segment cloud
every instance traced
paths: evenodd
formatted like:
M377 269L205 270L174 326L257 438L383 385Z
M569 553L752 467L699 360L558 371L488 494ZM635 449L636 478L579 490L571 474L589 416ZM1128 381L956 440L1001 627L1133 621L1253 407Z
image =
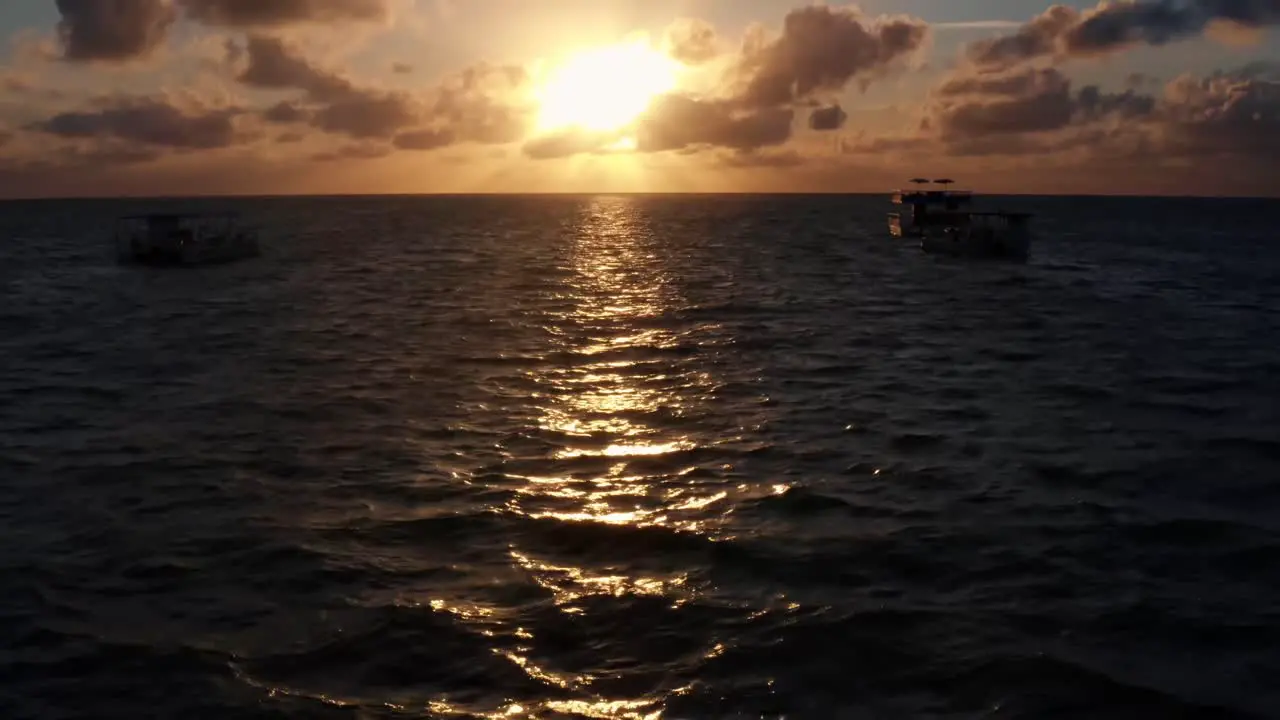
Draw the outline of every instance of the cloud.
M412 74L415 68L410 64L399 62L392 63L392 72L396 74Z
M817 131L830 131L840 129L848 118L847 114L839 104L833 105L816 109L809 115L809 128Z
M929 34L928 25L919 19L904 16L867 19L857 7L836 7L813 5L793 10L785 17L782 35L771 41L757 37L748 40L736 69L742 80L740 99L746 105L761 108L787 104L810 97L815 93L840 91L854 78L869 78L922 47Z
M248 58L248 65L236 78L247 86L265 89L295 89L305 91L316 100L329 100L347 95L355 90L350 81L333 72L317 67L280 38L261 35L249 35L244 49L234 46Z
M704 95L676 91L656 98L632 127L638 152L693 151L722 148L743 152L783 145L792 139L797 106L818 107L807 118L810 129L831 130L841 128L848 116L837 104L819 104L819 96L837 93L856 79L869 82L924 46L929 34L928 25L919 19L902 16L868 18L857 8L814 5L794 9L785 16L781 33L771 37L760 25L749 31L739 52L728 58L728 84ZM669 55L691 66L707 62L720 55L720 42L712 25L700 20L682 19L667 28L663 45ZM596 151L616 139L588 133L573 132L540 139L526 146L526 154L541 157Z
M524 145L523 152L529 157L535 159L546 159L561 158L583 153L599 152L618 140L620 136L618 132L600 132L571 128L532 139Z
M404 132L395 137L393 143L395 147L404 150L429 151L449 146L456 142L456 137L453 132L447 129L433 129Z
M1141 86L1110 93L1092 85L1077 89L1055 68L1027 68L1009 73L953 75L935 87L923 111L925 119L916 135L876 136L860 131L841 142L841 152L876 159L904 154L943 163L949 158L983 157L984 173L1025 172L1030 161L1042 170L1096 188L1136 190L1139 186L1161 192L1272 194L1280 192L1273 168L1280 163L1280 85L1262 64L1197 76L1186 75L1164 85L1162 90L1150 95ZM1155 81L1142 77L1140 85L1149 86Z
M1026 69L1008 75L958 75L945 79L932 93L933 100L927 111L926 127L937 132L942 139L954 142L976 138L1056 131L1077 123L1093 122L1112 117L1135 118L1151 114L1154 104L1152 98L1129 91L1121 93L1104 93L1094 85L1073 93L1071 81L1056 68Z
M255 34L249 36L242 52L248 59L248 64L237 77L238 81L248 86L265 89L303 91L311 102L320 103L318 107L308 108L295 104L277 104L263 115L272 122L293 122L306 119L315 127L326 132L358 138L391 138L401 131L415 126L420 118L420 106L408 93L357 87L352 81L332 71L317 66L280 38Z
M437 87L421 92L394 91L362 86L336 72L320 66L304 56L298 48L274 36L250 34L244 46L232 43L228 53L234 62L247 61L236 77L242 84L261 89L301 91L304 96L298 100L284 101L262 112L265 120L276 123L305 122L324 132L360 139L392 139L400 149L431 149L455 142L500 143L516 142L525 136L532 109L510 102L511 98L530 89L530 77L522 67L483 64L470 67L442 81Z
M933 108L932 119L935 127L945 139L1054 130L1070 123L1074 108L1069 81L1054 69L1030 71L1009 77L987 78L957 78L943 84L936 92L937 97L944 99Z
M721 44L714 27L710 23L697 19L683 18L675 21L665 31L663 44L668 55L678 61L687 65L697 65L710 61L721 53Z
M430 120L439 125L450 128L458 140L487 144L502 144L516 142L525 138L529 131L535 108L528 94L532 87L531 77L523 68L511 65L480 64L470 67L443 81L431 94L428 115Z
M335 23L351 21L381 21L389 17L389 0L177 0L190 18L206 24L233 27L252 27L275 26L300 23ZM104 2L107 0L88 0L92 2Z
M242 111L233 107L192 112L177 107L166 100L146 97L138 98L114 98L108 106L96 110L64 112L33 124L30 129L68 139L116 139L145 145L192 150L205 150L230 147L240 140L235 121Z
M176 21L176 13L167 0L57 0L56 7L61 17L57 30L63 58L73 62L100 62L119 63L146 58L154 53L164 42L168 29Z
M764 152L751 151L730 153L721 157L721 162L728 167L739 168L790 168L804 164L806 157L793 150Z
M677 95L669 95L657 99L640 120L636 129L637 149L643 152L678 150L694 147L707 146L746 150L785 144L791 137L795 111L788 108L771 108L759 110L742 110L725 101L703 100Z
M404 93L382 93L374 91L359 91L327 104L316 111L312 119L312 125L329 133L344 134L357 138L391 138L404 129L412 127L419 121L420 116L417 105L409 95Z
M967 56L976 65L998 69L1046 57L1057 59L1097 56L1122 51L1138 45L1161 45L1199 35L1224 24L1237 30L1252 30L1280 24L1280 2L1273 0L1139 0L1135 2L1104 2L1084 12L1059 4L1051 7L1010 35L975 42L968 47Z
M320 152L311 156L312 160L316 162L335 162L345 160L367 160L384 158L391 154L392 149L384 145L371 143L365 143L342 147L336 150Z
M1280 62L1260 60L1249 63L1228 74L1243 79L1252 79L1274 81L1280 81Z
M293 102L281 101L262 113L262 118L271 123L280 124L288 124L308 122L312 116L310 111Z
M1157 107L1160 139L1166 152L1180 156L1223 155L1246 157L1274 169L1280 162L1280 83L1231 73L1221 73L1205 78L1181 76L1167 85Z

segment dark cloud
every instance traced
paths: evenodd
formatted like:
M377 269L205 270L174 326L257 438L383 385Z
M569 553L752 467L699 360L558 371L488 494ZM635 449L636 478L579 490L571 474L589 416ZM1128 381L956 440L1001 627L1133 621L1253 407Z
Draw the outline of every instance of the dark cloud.
M720 52L720 42L713 26L704 20L684 18L672 23L665 31L664 44L669 55L676 60L687 65L696 65L704 63L716 57Z
M1130 88L1121 92L1108 92L1091 85L1075 90L1056 69L1028 70L1009 75L983 75L952 78L934 91L924 130L914 141L922 145L913 151L941 157L979 156L1012 159L1034 157L1046 168L1069 169L1094 176L1132 177L1137 173L1171 187L1176 181L1183 192L1238 192L1267 194L1277 192L1274 168L1280 164L1280 82L1267 79L1267 67L1254 65L1201 77L1185 76L1168 83L1157 95Z
M457 141L453 131L446 129L431 129L403 132L395 137L393 143L397 148L405 150L428 151L446 147Z
M637 149L646 152L677 150L701 146L721 147L742 150L747 150L785 144L791 137L795 111L785 108L772 108L748 111L735 108L733 104L723 101L700 100L677 95L669 95L657 99L639 121L636 130Z
M1004 75L954 75L945 79L932 93L936 96L942 98L969 95L1028 96L1059 88L1065 88L1069 83L1063 74L1055 69L1043 69L1041 70L1030 70Z
M0 94L9 94L40 98L51 100L60 100L66 98L66 93L59 89L42 85L26 77L12 73L8 74L0 73Z
M462 71L425 95L358 86L346 77L315 64L294 47L274 36L251 35L244 46L235 45L230 55L248 59L245 68L238 75L239 82L255 88L303 91L305 103L285 101L263 112L264 119L276 123L307 122L321 131L362 139L398 139L397 146L406 149L429 149L456 142L505 143L523 139L528 126L529 109L514 107L504 100L509 95L527 87L530 79L523 69L512 66L479 65ZM435 130L420 130L424 125Z
M229 147L240 140L234 120L242 111L232 108L189 112L178 108L166 101L153 98L123 98L112 101L109 106L89 111L60 113L33 125L31 129L66 138L86 139L93 138L110 138L148 145L182 149L212 149Z
M1081 88L1075 98L1077 119L1088 121L1104 118L1117 118L1125 120L1149 116L1156 108L1156 99L1152 96L1140 93L1130 89L1117 93L1107 93L1092 85Z
M279 124L286 124L301 123L309 121L311 117L311 112L305 108L293 102L283 101L273 106L262 113L263 118L269 122Z
M828 107L818 108L811 112L808 120L810 129L818 131L833 131L841 128L849 117L840 105L835 104Z
M1045 131L1064 127L1070 122L1074 110L1069 81L1055 70L1028 72L1012 78L958 80L939 89L938 96L955 99L941 101L934 109L933 120L937 129L944 138L971 137ZM966 91L961 92L957 84Z
M1274 81L1280 81L1280 63L1271 61L1254 61L1223 75L1244 79L1250 79Z
M336 150L317 153L310 158L315 162L332 162L346 160L366 160L383 158L391 154L392 150L389 146L373 143L363 143L340 148Z
M335 73L316 66L280 38L260 35L250 35L242 52L248 59L248 66L236 77L240 82L248 86L266 89L295 89L305 91L316 100L330 100L347 95L354 91L353 83Z
M415 68L409 64L400 62L392 63L392 72L396 74L412 74Z
M1073 93L1071 82L1057 69L1027 69L1010 75L955 76L944 81L933 93L933 101L928 110L927 127L935 131L945 140L954 142L976 138L1056 131L1077 123L1087 123L1111 117L1125 119L1145 116L1152 112L1155 103L1151 97L1137 94L1130 90L1122 93L1106 93L1093 85Z
M1225 155L1243 158L1267 164L1272 170L1280 164L1280 83L1248 77L1219 74L1203 79L1185 76L1169 83L1157 107L1158 137L1165 152L1177 156Z
M788 104L820 92L837 92L855 78L869 78L921 47L928 35L928 25L919 19L904 17L867 18L855 7L836 8L824 5L813 5L793 10L786 16L781 36L771 41L756 40L748 44L739 62L738 72L743 80L740 100L751 107L768 107Z
M57 29L64 59L75 62L124 62L147 57L163 44L168 30L176 19L176 13L167 0L57 0L56 7L61 16Z
M1020 63L1044 57L1062 58L1095 56L1120 51L1136 45L1161 45L1202 34L1216 23L1228 23L1237 28L1257 29L1280 24L1280 0L1140 0L1120 3L1104 2L1084 12L1056 4L1010 35L980 41L970 45L967 54L972 63L989 68L1007 68Z
M205 24L235 27L259 27L311 22L322 23L333 23L347 21L375 21L385 19L389 13L389 2L385 0L177 0L189 17ZM109 0L88 0L105 3Z
M975 64L988 67L1007 67L1029 59L1050 55L1057 51L1059 38L1070 28L1079 22L1080 14L1075 8L1061 5L1053 5L1017 30L1013 34L986 39L970 44L967 49L967 57Z
M1161 83L1158 78L1139 72L1132 72L1127 75L1125 81L1125 86L1130 89L1137 90L1152 86L1157 86Z
M418 109L410 96L402 93L382 93L370 91L359 91L324 106L315 112L312 122L315 127L330 133L343 134L357 138L392 138L401 131L417 124L420 118Z
M419 124L421 109L413 97L406 93L359 87L343 76L318 66L280 38L251 34L242 52L248 59L248 64L237 78L243 84L256 88L303 91L316 107L307 108L294 103L281 103L266 111L263 117L274 122L293 122L308 120L313 126L326 132L363 139L372 138L390 139L398 133Z

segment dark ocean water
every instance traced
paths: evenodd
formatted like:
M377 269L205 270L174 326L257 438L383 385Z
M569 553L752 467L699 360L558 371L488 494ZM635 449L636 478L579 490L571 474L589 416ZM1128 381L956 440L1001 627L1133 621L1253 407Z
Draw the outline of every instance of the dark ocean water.
M1280 717L1280 258L1273 201L1004 198L1001 205L1036 210L1040 236L1025 266L936 259L885 235L885 197L491 198L12 203L0 205L0 708L3 718L1173 718ZM265 258L197 271L117 267L107 238L114 215L160 207L235 209L262 227Z

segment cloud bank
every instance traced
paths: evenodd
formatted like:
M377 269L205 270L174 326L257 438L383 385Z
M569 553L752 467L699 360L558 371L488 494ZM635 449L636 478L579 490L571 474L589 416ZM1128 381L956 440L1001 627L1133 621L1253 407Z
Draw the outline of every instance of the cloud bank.
M230 157L337 163L347 167L461 153L495 153L532 168L559 167L561 158L624 155L730 173L773 173L776 178L840 178L850 170L899 173L898 168L928 165L931 172L962 173L975 161L985 174L1040 172L1100 178L1176 176L1197 187L1231 186L1280 193L1280 71L1263 58L1236 68L1162 78L1120 70L1111 83L1081 84L1072 79L1073 61L1122 57L1131 50L1261 30L1280 24L1280 0L1146 0L1101 3L1085 10L1055 4L1019 26L995 21L969 24L998 34L964 45L955 65L928 58L935 28L921 18L898 15L871 16L853 5L808 5L791 9L770 25L756 23L735 39L702 18L676 18L660 36L659 47L696 81L660 96L628 126L607 132L568 127L536 134L538 77L531 66L479 62L433 80L428 69L385 55L364 75L301 42L311 30L345 32L356 24L392 28L393 0L56 0L59 19L53 33L59 71L92 74L105 65L157 73L191 54L168 41L185 22L226 56L204 61L200 88L146 90L123 82L105 96L41 85L38 66L0 76L0 104L19 121L0 119L0 153L10 169L0 176L0 194L19 185L22 170L51 180L106 163L137 169ZM879 111L868 107L865 93L892 87L901 78L923 88Z
M1135 2L1103 2L1090 10L1080 11L1068 6L1056 4L1011 34L976 43L969 48L968 58L983 68L1005 68L1042 58L1064 59L1099 56L1116 53L1141 45L1157 46L1201 35L1219 22L1238 29L1255 30L1280 24L1280 0L1139 0Z

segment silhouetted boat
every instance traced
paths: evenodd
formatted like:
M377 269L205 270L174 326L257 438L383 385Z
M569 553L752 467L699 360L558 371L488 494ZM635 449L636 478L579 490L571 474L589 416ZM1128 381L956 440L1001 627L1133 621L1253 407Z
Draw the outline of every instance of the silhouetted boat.
M240 227L232 214L157 213L152 214L120 217L117 223L115 238L118 259L123 263L159 266L182 266L215 264L231 262L261 255L256 230Z
M899 190L892 195L892 202L910 210L888 214L890 233L896 237L923 237L925 230L931 227L942 228L963 223L973 196L970 191L917 189L913 190ZM933 181L926 178L912 178L910 182L917 185L936 183L946 186L955 183L949 179Z
M922 249L927 252L957 256L1020 259L1027 259L1031 242L1030 213L1008 212L978 212L970 209L975 197L971 191L921 189L896 191L891 199L894 204L911 208L909 212L890 213L887 220L893 237L920 237ZM910 182L916 185L937 184L944 188L955 183L952 179L911 178Z
M1032 215L1028 213L1010 212L970 212L965 223L940 229L932 228L926 231L921 241L921 247L925 252L955 256L1025 260L1029 254L1031 235L1029 224Z

